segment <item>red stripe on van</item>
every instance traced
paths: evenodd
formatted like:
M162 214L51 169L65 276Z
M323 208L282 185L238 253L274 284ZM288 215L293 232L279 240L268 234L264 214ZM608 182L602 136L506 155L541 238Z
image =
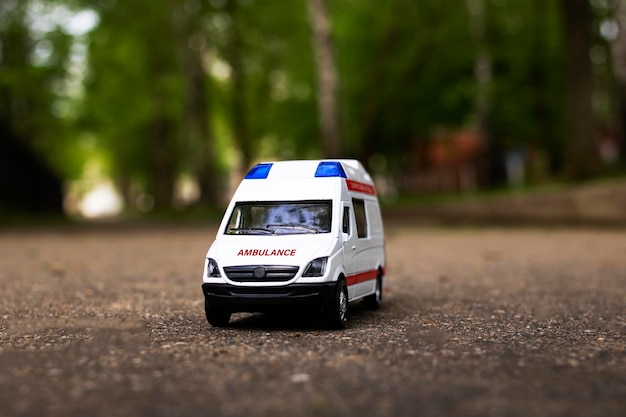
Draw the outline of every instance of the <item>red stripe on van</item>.
M352 275L346 277L346 281L347 285L354 285L363 282L376 279L378 275L378 270L372 270L370 271L363 272Z
M375 188L371 185L352 180L348 179L346 179L346 184L349 190L363 193L372 195L376 195L376 193Z

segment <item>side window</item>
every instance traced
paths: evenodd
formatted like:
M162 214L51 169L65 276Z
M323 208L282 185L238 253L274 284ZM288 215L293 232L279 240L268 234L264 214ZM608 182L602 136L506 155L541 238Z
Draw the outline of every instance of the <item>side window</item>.
M368 237L367 222L365 207L364 201L360 199L352 199L355 214L357 231L358 238L364 238Z
M348 207L344 207L343 215L342 228L342 232L348 234L350 234L350 208Z

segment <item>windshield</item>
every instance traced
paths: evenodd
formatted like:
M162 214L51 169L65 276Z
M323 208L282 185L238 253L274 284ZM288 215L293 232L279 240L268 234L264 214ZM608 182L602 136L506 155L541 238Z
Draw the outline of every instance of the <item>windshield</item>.
M329 233L331 226L331 200L315 200L310 201L260 202L240 202L235 205L224 234L267 235Z

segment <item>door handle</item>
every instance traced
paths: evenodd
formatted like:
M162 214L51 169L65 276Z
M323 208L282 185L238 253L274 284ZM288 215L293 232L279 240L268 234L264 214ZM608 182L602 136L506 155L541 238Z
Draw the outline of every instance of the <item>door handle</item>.
M352 247L353 252L355 249L356 251L356 247L354 244Z

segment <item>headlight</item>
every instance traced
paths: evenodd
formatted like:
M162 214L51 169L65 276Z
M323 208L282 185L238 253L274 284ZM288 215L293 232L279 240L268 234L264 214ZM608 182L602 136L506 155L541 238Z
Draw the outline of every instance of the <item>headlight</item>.
M328 257L320 257L322 258L317 258L311 261L307 266L303 274L303 277L316 277L323 276L325 272Z
M221 276L217 263L214 259L210 258L207 258L206 270L206 274L207 278L214 277L221 277Z

